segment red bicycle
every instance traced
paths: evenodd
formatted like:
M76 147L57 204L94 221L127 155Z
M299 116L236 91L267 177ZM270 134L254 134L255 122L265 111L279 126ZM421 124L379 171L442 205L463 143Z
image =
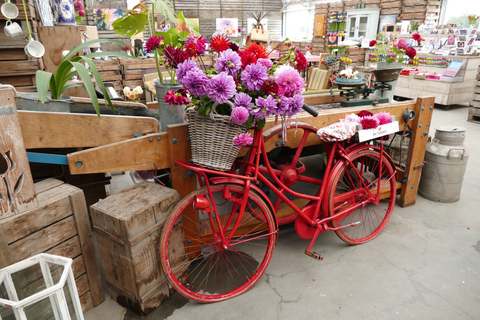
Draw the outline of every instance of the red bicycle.
M332 229L346 244L357 245L372 240L384 229L391 215L396 195L396 170L392 160L384 150L382 139L376 145L369 142L344 142L323 143L326 160L322 157L316 127L300 123L294 129L300 141L295 147L282 139L282 128L278 126L266 131L255 129L254 140L243 160L236 160L230 172L216 171L185 162L175 162L196 173L201 187L180 201L165 224L161 239L161 260L167 279L179 293L192 300L205 303L225 300L239 295L250 289L264 273L271 259L278 232L278 225L294 221L297 234L302 238L311 240L305 252L308 256L321 260L323 256L311 250L319 234ZM315 111L305 106L306 110L314 116ZM267 153L267 146L273 146L273 150Z

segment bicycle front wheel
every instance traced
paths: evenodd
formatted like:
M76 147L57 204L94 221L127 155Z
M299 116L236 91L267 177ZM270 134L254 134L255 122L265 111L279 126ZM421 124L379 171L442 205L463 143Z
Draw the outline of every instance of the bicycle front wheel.
M380 154L377 150L363 149L348 155L352 162L344 161L340 162L335 166L329 179L328 210L329 215L333 216L354 205L362 204L351 213L331 221L333 228L345 227L335 231L337 235L348 244L355 245L367 242L378 236L385 227L390 217L395 203L396 185L395 172L390 163L383 156L380 170ZM380 199L377 204L375 200L378 191L378 184L380 184Z
M204 303L222 301L239 295L250 289L264 273L272 257L276 234L276 227L274 219L267 205L253 190L248 194L247 203L243 216L239 218L240 202L243 198L245 191L244 186L224 184L211 186L213 198L210 198L206 187L193 192L185 198L176 206L164 227L161 240L161 261L167 278L173 287L181 294L189 299ZM194 202L200 199L206 204L201 211L194 208ZM218 216L211 209L212 205L216 205ZM222 238L220 230L224 231Z

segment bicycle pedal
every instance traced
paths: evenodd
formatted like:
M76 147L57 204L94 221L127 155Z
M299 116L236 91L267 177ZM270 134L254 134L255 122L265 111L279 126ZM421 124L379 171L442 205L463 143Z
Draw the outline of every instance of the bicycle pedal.
M322 256L319 254L315 252L311 252L307 250L305 250L305 254L311 257L312 258L320 261L323 260L323 256Z

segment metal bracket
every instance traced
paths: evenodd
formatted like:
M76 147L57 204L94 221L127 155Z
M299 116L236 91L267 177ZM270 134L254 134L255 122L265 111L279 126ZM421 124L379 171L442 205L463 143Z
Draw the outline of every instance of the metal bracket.
M414 166L413 169L416 170L424 167L427 162L425 161L423 161L423 163L417 166Z

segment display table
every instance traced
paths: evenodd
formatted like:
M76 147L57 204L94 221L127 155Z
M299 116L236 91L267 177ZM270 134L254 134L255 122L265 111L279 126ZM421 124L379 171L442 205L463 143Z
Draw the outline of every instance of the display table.
M461 103L470 102L473 97L477 71L480 64L480 56L447 56L456 61L462 61L463 65L455 77L462 77L464 80L454 81L423 79L417 79L412 76L399 76L394 95L414 99L423 96L434 96L436 104L445 105L446 109L450 105ZM425 66L418 66L419 71L441 74L447 69L445 68L431 67ZM426 55L422 54L422 56L441 57L437 55Z

